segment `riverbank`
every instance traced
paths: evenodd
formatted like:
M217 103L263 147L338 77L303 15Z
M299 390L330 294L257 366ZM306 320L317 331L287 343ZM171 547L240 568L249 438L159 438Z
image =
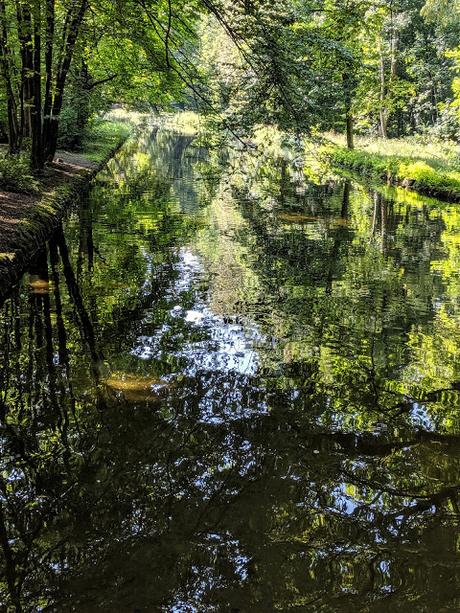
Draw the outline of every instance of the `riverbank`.
M365 176L379 179L393 185L411 189L425 195L460 202L460 160L458 152L453 144L443 143L435 143L425 144L416 142L400 140L383 141L379 139L357 139L356 149L350 150L343 146L339 138L332 138L322 149L322 153L333 168L349 170Z
M387 139L356 137L354 150L346 149L343 135L328 133L312 138L298 139L271 126L258 126L247 141L253 146L260 163L260 159L282 159L291 166L293 176L300 169L306 181L319 184L344 175L358 181L372 182L377 190L380 185L389 185L434 198L454 202L460 202L460 148L453 141L443 140L424 141L421 137L410 137L402 139Z
M79 152L58 151L54 161L40 178L20 185L20 190L10 191L0 189L0 296L4 293L19 277L36 252L40 249L58 225L67 206L86 193L93 178L128 138L132 127L127 123L106 121L99 124L88 136Z

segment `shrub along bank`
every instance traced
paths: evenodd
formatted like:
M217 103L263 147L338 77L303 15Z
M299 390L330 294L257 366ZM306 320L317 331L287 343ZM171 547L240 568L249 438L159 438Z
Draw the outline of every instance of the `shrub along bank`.
M358 149L351 150L337 145L331 145L326 148L325 154L330 164L334 167L353 171L368 176L382 179L389 183L409 188L428 195L449 200L460 201L460 172L438 162L435 167L429 160L383 154L377 152Z

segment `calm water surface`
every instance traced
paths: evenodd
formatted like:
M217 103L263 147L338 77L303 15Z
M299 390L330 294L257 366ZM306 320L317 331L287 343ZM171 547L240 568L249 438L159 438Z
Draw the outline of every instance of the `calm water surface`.
M152 612L391 611L460 611L460 478L460 208L403 193L385 195L345 181L325 186L301 185L283 162L245 159L243 154L206 150L187 136L156 128L125 147L99 178L89 198L75 210L0 309L0 611Z

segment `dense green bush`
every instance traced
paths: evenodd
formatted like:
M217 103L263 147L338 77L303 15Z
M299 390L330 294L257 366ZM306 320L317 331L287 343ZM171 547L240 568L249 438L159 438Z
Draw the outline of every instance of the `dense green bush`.
M428 126L422 131L428 136L436 139L458 141L460 134L460 116L458 108L455 108L454 104L442 104L436 123L432 126Z
M59 132L58 147L65 149L78 149L81 145L81 140L85 126L81 124L81 115L77 106L73 106L69 104L64 106L61 112L59 127Z
M0 189L8 191L28 193L35 193L38 189L38 183L30 171L30 164L28 158L25 154L15 155L0 154Z
M60 118L58 147L63 149L80 150L83 146L83 142L91 131L91 124L93 119L108 111L111 104L105 95L103 88L93 87L93 80L87 65L83 63L78 71L72 74L67 86Z

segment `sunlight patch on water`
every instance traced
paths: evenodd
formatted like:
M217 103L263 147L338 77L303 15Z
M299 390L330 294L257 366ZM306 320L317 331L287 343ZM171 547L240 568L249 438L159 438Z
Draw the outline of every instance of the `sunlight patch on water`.
M162 338L170 331L175 320L181 320L187 325L192 326L204 334L202 340L187 341L180 349L175 351L175 356L186 359L187 363L182 372L187 376L194 376L199 371L212 371L235 372L245 375L255 375L259 365L259 358L255 346L263 341L263 337L255 325L245 325L224 320L222 316L214 314L207 304L207 296L204 300L198 296L197 285L205 273L199 258L189 248L182 248L179 253L179 261L177 265L178 277L168 297L171 301L177 303L169 310L169 317L173 324L165 324L152 336L141 335L131 353L140 359L147 360L159 355ZM192 308L185 309L180 305L184 302L182 294L194 291L196 300Z

